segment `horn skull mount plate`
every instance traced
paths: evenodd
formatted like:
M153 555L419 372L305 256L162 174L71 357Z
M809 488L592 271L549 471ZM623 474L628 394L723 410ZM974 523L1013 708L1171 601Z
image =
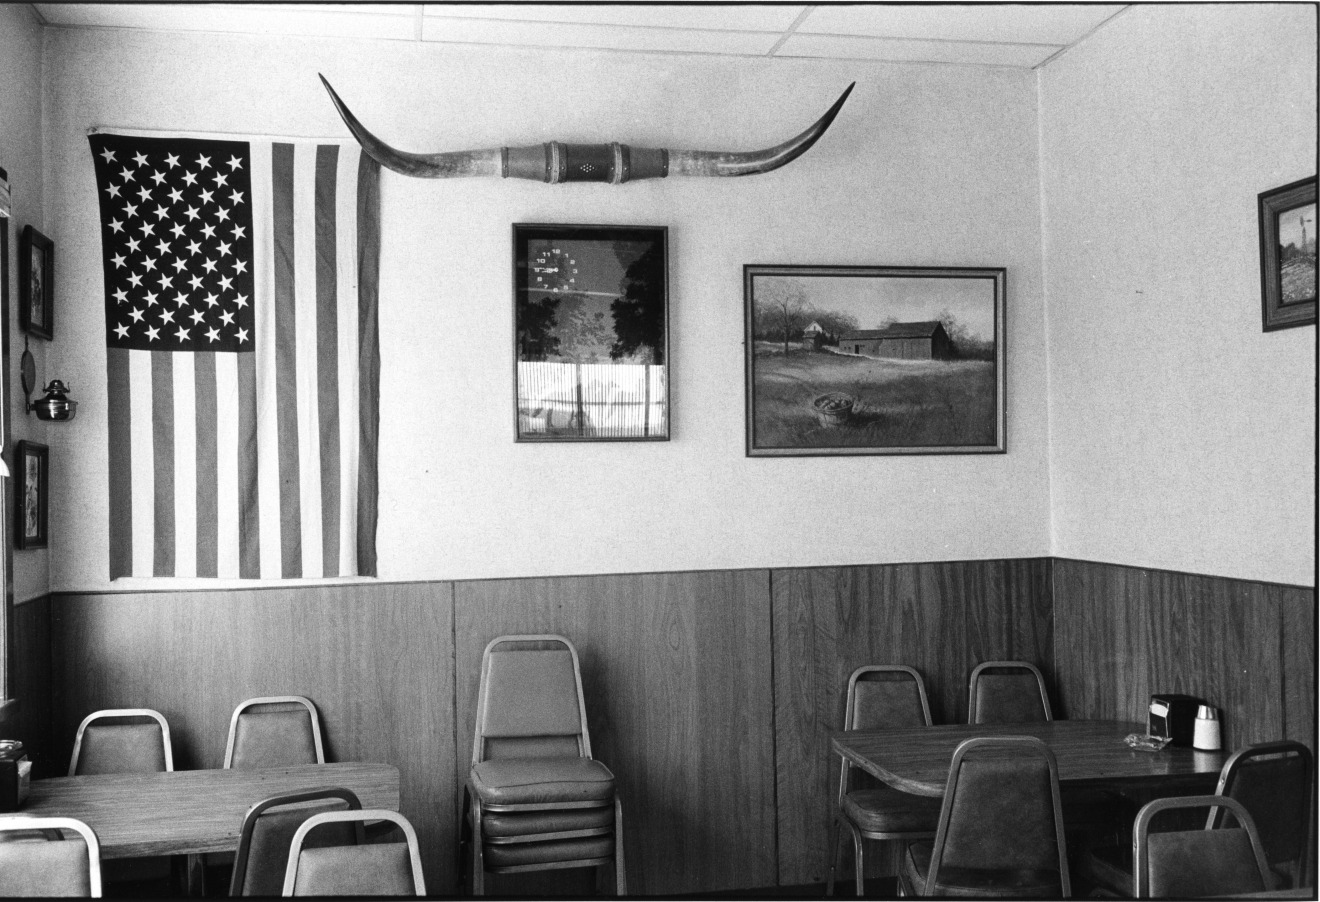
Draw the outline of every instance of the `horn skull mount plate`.
M322 74L321 79L340 115L365 152L383 166L404 175L425 178L495 177L528 179L547 183L578 182L620 183L677 175L722 177L752 175L772 171L801 156L823 135L838 114L856 83L851 83L822 117L800 134L776 146L764 150L736 152L634 148L624 144L569 144L553 142L527 146L422 154L394 149L367 130L355 117Z

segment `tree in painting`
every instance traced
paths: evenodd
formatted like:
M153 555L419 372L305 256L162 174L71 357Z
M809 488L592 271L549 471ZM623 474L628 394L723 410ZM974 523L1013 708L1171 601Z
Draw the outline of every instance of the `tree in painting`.
M621 284L622 296L611 303L615 337L609 356L615 361L645 357L636 361L657 365L663 364L665 314L664 307L664 260L661 246L652 242L644 252L627 266ZM622 246L619 250L621 261L623 250Z

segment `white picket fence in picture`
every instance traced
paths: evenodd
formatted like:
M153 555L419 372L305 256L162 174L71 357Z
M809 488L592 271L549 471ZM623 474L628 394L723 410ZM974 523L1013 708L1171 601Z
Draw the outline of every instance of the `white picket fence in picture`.
M519 362L517 366L518 382L518 435L575 436L594 438L649 438L667 436L666 367L637 364L586 364L543 362Z

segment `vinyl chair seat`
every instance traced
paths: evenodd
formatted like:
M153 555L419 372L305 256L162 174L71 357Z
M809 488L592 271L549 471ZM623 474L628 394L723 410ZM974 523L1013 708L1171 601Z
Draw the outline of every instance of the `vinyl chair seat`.
M938 896L978 898L990 895L1024 898L1059 898L1063 893L1060 871L1049 869L992 869L946 866L941 869L940 878L934 888L934 894ZM925 887L933 850L933 842L910 843L904 862L905 875L911 886Z
M614 853L615 847L614 836L610 834L573 839L551 840L513 844L491 843L485 847L484 856L488 867L509 869L514 868L536 868L550 866L562 867L575 862L592 863L610 859Z
M942 802L940 798L922 797L888 787L855 790L842 797L841 810L864 833L935 833Z
M528 836L590 830L604 833L612 831L614 818L612 806L607 806L579 809L562 809L513 813L483 812L482 833L488 842L510 841Z
M605 807L612 801L615 789L615 776L603 763L589 758L546 757L488 759L474 764L471 771L471 786L487 810L492 806L509 806L576 803L598 803Z

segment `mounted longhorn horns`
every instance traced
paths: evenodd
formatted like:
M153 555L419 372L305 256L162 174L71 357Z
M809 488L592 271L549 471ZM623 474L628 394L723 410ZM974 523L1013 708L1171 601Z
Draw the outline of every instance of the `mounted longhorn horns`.
M366 153L383 166L404 175L425 178L453 178L479 176L528 179L547 183L592 182L620 183L676 175L701 176L738 176L758 174L779 168L805 153L831 125L856 83L851 83L829 110L809 128L790 140L765 150L741 152L695 151L637 148L622 144L568 144L553 142L528 146L427 154L410 153L393 148L366 130L341 100L324 76L320 76L337 110Z

